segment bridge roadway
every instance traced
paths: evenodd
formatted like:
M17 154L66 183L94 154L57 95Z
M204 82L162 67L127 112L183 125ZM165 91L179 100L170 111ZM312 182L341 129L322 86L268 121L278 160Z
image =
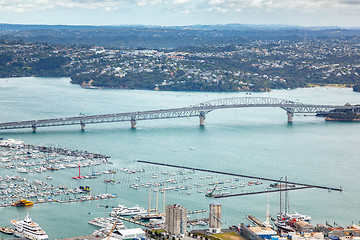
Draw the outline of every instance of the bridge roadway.
M131 128L136 128L137 121L142 120L164 119L171 118L198 117L200 118L200 126L205 126L205 116L210 112L219 109L256 107L259 108L278 107L283 109L287 112L288 122L293 123L293 115L296 113L311 113L315 114L320 113L326 113L335 109L347 109L359 113L360 111L360 106L352 106L346 105L342 106L334 105L322 105L304 104L297 102L278 98L260 97L243 97L241 98L226 98L204 102L199 104L181 108L165 109L145 111L122 113L82 116L35 120L14 122L0 123L0 130L30 128L34 131L36 131L38 127L45 127L71 125L80 125L82 130L84 130L86 124L113 122L131 121Z

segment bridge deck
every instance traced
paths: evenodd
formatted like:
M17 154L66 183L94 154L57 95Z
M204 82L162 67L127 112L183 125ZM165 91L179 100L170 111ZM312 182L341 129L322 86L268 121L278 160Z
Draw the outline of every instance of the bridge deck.
M276 107L281 108L291 114L298 113L325 113L335 109L348 109L353 111L360 112L360 106L354 106L321 105L304 104L287 100L274 98L257 98L247 97L245 98L228 98L211 101L187 107L181 108L165 109L123 113L119 113L98 115L70 117L36 120L1 123L0 124L0 130L26 128L31 128L34 130L39 127L61 126L68 125L80 125L83 127L87 124L114 122L146 120L175 118L194 117L204 116L213 110L231 108L243 108L254 107L261 108Z

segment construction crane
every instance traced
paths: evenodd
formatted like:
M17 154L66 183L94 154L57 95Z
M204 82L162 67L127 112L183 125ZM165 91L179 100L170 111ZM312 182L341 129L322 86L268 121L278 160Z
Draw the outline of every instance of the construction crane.
M114 206L104 205L102 205L98 204L97 206L98 208L101 207L105 208L105 215L104 217L106 220L107 216L107 209L111 207L112 208L116 208Z
M98 207L111 208L116 208L116 206L104 205L102 205L98 204L97 207L100 208Z
M217 185L212 189L212 191L207 193L207 194L204 195L207 197L212 197L215 195L213 194L216 189L218 185Z
M111 235L114 230L116 226L117 222L114 222L114 224L110 231L108 236L107 239L108 240L110 239Z

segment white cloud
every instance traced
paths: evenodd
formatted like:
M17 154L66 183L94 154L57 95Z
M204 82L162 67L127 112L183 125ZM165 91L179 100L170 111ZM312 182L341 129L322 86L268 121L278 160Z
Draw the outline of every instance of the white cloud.
M221 5L226 3L228 1L224 0L210 0L209 3L209 5Z
M185 9L181 11L181 15L182 14L186 15L190 13L190 10L189 9Z
M59 8L66 9L81 9L96 10L101 9L107 11L112 11L121 10L124 5L131 5L135 7L144 7L149 6L158 7L159 11L163 11L186 14L205 12L216 12L224 14L242 12L269 12L273 11L280 12L293 12L303 14L311 12L320 14L325 13L340 13L355 12L360 10L360 0L102 0L27 0L0 0L0 11L17 12L29 12L37 10L46 10Z
M222 13L227 13L228 11L228 9L219 7L212 7L208 9L208 11L212 11Z
M45 10L58 8L79 9L97 9L101 8L107 10L116 10L121 4L126 1L107 0L103 1L96 0L62 0L58 1L46 0L0 0L0 11L26 12L37 10Z
M145 0L143 1L137 1L137 6L141 6L142 7L147 5L147 1Z
M176 4L184 4L190 2L190 0L174 0L173 3Z

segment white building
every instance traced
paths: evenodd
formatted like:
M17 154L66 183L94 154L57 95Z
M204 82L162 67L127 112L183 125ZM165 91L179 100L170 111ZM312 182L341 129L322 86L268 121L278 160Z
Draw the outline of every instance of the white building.
M114 232L109 239L110 240L116 240L120 239L122 240L138 238L146 238L145 233L141 228L135 228L131 229L127 229L119 230L114 231ZM106 240L109 238L107 237L102 240Z

